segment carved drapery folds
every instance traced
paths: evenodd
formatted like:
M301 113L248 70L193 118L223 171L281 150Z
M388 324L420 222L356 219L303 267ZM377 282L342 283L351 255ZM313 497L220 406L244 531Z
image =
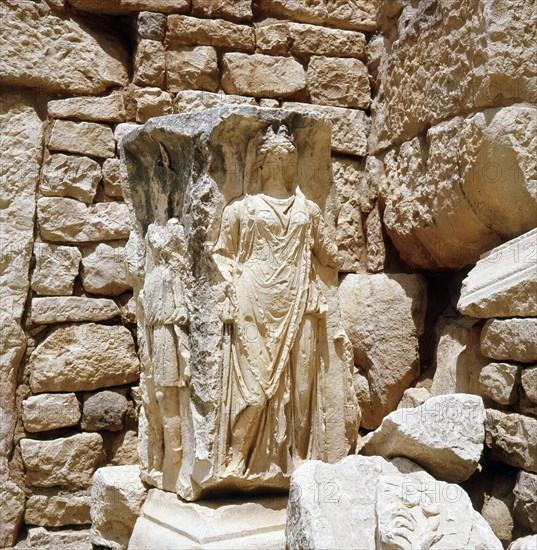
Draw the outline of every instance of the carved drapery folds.
M177 493L187 500L228 493L287 489L292 471L305 459L339 460L353 448L360 417L352 385L352 351L340 322L337 293L338 273L337 249L333 243L333 221L323 215L333 198L330 169L330 131L318 117L252 107L221 107L198 113L157 118L129 134L123 141L122 154L126 197L135 223L129 242L129 267L137 303L139 350L143 366L140 458L144 479L154 486Z

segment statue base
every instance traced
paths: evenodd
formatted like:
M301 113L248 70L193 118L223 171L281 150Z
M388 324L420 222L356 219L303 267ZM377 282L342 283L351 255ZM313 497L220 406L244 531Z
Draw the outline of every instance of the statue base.
M176 494L156 489L151 489L141 510L141 514L136 523L128 546L129 550L157 550L204 549L237 549L285 550L285 533L287 496L219 499L194 502L183 501Z

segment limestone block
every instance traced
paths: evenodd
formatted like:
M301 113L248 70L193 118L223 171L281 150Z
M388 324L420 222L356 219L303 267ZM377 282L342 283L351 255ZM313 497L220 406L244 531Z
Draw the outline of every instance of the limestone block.
M25 514L24 518L27 525L35 525L45 527L59 527L69 525L86 525L91 523L90 512L90 495L80 491L79 493L41 494L30 496L26 504Z
M301 64L289 57L278 57L259 54L250 55L237 53L229 53L223 55L223 64L222 87L226 93L251 96L274 97L285 97L298 93L306 87L306 74Z
M83 248L82 269L81 274L82 284L85 291L94 294L99 294L113 296L117 296L122 293L131 288L127 281L126 262L126 255L124 242L109 242Z
M126 120L126 115L123 94L119 92L114 92L109 95L104 97L79 97L50 101L48 103L48 113L50 117L63 119L66 118L74 118L87 121L106 122L122 122Z
M93 544L115 549L126 549L130 537L146 496L146 490L140 478L138 465L129 466L111 466L97 470L94 477L91 494L91 540Z
M231 49L237 51L253 52L255 48L255 37L254 30L246 25L239 25L218 19L200 19L192 17L179 15L173 15L168 18L168 26L166 38L168 42L175 46L211 46L217 48Z
M457 306L460 312L470 316L484 318L507 317L532 317L537 316L537 266L531 253L535 250L537 235L537 228L516 238L494 249L482 256L463 282L461 293Z
M75 200L67 198L60 198L46 197L38 200L38 219L41 237L48 240L78 243L123 239L128 237L130 230L130 224L128 218L128 209L124 203L118 202L99 203L87 205Z
M438 338L434 359L435 363L435 370L431 387L431 395L435 396L453 393L470 393L482 395L482 387L480 383L480 372L490 361L480 353L480 337L481 329L479 323L473 318L454 318L445 316L440 318L435 328Z
M256 45L256 50L261 53L273 55L289 55L290 51L290 31L289 24L284 22L274 22L270 19L268 24L260 24L255 27Z
M123 323L128 324L136 324L136 300L131 295L127 302L120 306L121 317L123 321Z
M523 537L519 538L514 541L509 545L508 550L534 550L537 544L537 535L530 535Z
M537 319L533 318L519 319L490 319L484 326L481 335L481 349L483 354L493 359L500 360L511 360L526 363L531 363L537 361Z
M115 466L122 465L134 465L139 463L138 448L138 436L136 431L132 430L127 430L115 436L111 447L109 459L110 464Z
M42 527L34 527L28 529L28 541L32 548L57 548L63 550L92 550L90 539L89 529L70 530L66 529L55 531L50 531Z
M23 463L26 469L26 485L37 487L50 487L59 486L83 488L90 486L95 468L105 460L106 456L103 447L103 440L101 435L96 433L81 433L69 437L42 441L25 438L20 440L20 445Z
M486 444L490 451L491 458L530 472L537 473L537 419L515 413L508 413L492 409L487 409L487 420L485 424L486 434Z
M497 402L503 405L515 404L518 399L518 395L517 391L520 380L520 366L507 363L490 363L483 368L479 376L479 380L483 394Z
M166 28L166 15L162 13L157 13L149 11L143 11L138 14L137 23L137 31L139 36L144 39L148 39L157 41L161 41L164 39Z
M418 337L422 335L426 304L426 293L425 282L419 275L395 274L348 274L340 281L339 292L343 325L352 343L355 363L365 370L369 383L371 401L360 403L362 410L362 426L368 429L373 429L379 426L384 416L396 408L404 392L417 377L419 360Z
M108 14L113 15L126 14L134 12L147 11L166 13L184 13L188 11L190 7L190 0L66 0L75 8L83 11Z
M93 431L105 430L114 431L119 431L123 429L123 424L127 408L127 399L122 393L107 390L100 392L84 396L81 426L82 430Z
M133 97L136 107L136 121L143 123L153 117L166 115L172 113L172 100L169 93L158 88L143 88L135 91ZM135 125L124 126L123 132L128 128L135 128ZM116 142L120 142L116 136Z
M189 91L181 91L177 93L174 99L174 112L179 113L190 112L196 110L202 110L225 104L239 104L256 105L256 100L251 97L241 96L219 93L213 93L202 91L187 90Z
M109 320L119 315L119 309L116 303L112 299L68 296L62 296L60 297L36 297L32 298L30 315L32 323L37 324L62 323L66 322L97 321Z
M471 112L480 108L517 102L536 103L537 90L531 45L537 40L537 28L531 22L534 6L533 0L509 0L505 3L492 0L480 0L473 2L458 0L454 2L442 0L432 9L406 7L398 18L393 16L394 28L389 29L390 40L387 49L388 53L381 69L381 84L374 111L375 127L372 134L372 149L382 148L417 135L424 129L463 112ZM512 179L514 175L503 169L503 176ZM524 132L529 130L522 124L520 130ZM497 160L490 156L493 165ZM444 17L448 9L450 17ZM432 46L423 48L424 43ZM492 192L489 197L497 196Z
M89 122L76 122L64 120L56 120L53 124L48 146L51 151L65 151L85 155L108 158L115 156L115 146L112 128L106 125Z
M406 389L401 400L398 405L397 409L410 408L414 408L419 406L426 402L431 396L431 395L428 389L424 387L415 387Z
M443 396L432 397L418 407L398 409L384 418L380 427L366 437L366 441L359 453L367 455L380 455L387 459L402 456L415 461L437 478L456 483L464 482L475 472L483 451L485 435L485 411L481 397L468 394L454 394Z
M260 8L266 17L272 17L281 18L320 25L328 25L345 29L354 29L368 31L376 30L376 15L378 7L378 1L358 0L351 2L324 0L315 1L307 0L261 0Z
M521 381L525 394L530 401L537 404L537 365L533 365L523 369L521 375Z
M513 491L515 496L514 507L514 512L518 522L523 526L535 532L537 531L537 475L521 470L517 476L516 484Z
M368 72L366 67L359 59L315 56L311 57L307 71L307 82L312 102L318 104L331 105L343 107L352 107L364 109L368 108L371 100L371 95Z
M0 547L5 548L14 546L16 542L19 529L24 513L26 498L25 494L21 488L13 482L7 479L2 479L0 487L0 514L2 521L0 524Z
M40 191L43 196L50 196L71 197L82 201L89 204L92 203L96 193L97 187L101 179L101 168L98 163L89 158L79 156L59 154L55 154L48 157L43 166L42 178L40 186Z
M247 21L251 20L253 16L252 11L252 4L250 0L192 0L192 9L193 15L197 16L213 18L219 17L236 21Z
M65 92L81 94L94 94L104 92L109 86L126 86L128 81L127 66L127 54L122 44L109 33L100 32L74 19L57 16L44 6L27 0L4 0L2 14L5 32L0 35L0 71L3 83L8 85L32 87L51 92Z
M78 424L81 416L80 404L74 393L67 393L65 394L44 394L29 396L22 404L23 409L22 418L26 432L40 432Z
M516 477L515 473L509 470L503 472L499 467L488 481L484 496L484 503L481 509L481 513L496 535L503 543L504 547L512 541L515 523L513 511L514 503L514 498L513 491L515 484Z
M408 459L397 458L389 462L380 457L350 456L335 464L328 464L318 461L309 461L300 466L292 477L289 498L286 532L287 546L290 550L322 548L358 548L362 549L385 548L483 548L501 550L502 545L482 516L475 511L468 495L460 486L437 480Z
M215 49L209 46L199 46L190 48L174 49L168 49L166 53L166 61L167 83L168 89L173 92L190 89L200 89L210 91L217 91L219 78L217 54Z
M102 178L105 194L110 197L118 198L122 198L123 196L120 177L120 163L119 159L106 159L103 164L102 169Z
M54 391L88 391L133 382L138 379L139 365L131 333L123 326L108 326L90 323L77 325L66 325L55 328L42 343L37 346L30 359L30 385L34 393Z
M332 133L332 149L334 152L360 156L365 156L367 151L367 137L370 125L370 120L361 110L347 109L336 107L306 104L306 103L285 102L281 105L283 109L304 113L315 113L319 115L331 125Z
M138 85L156 86L160 88L164 87L166 71L166 54L164 46L162 42L155 40L143 39L138 42L134 63L134 83Z
M82 255L78 248L70 246L55 245L47 243L34 243L35 268L32 276L31 289L39 295L67 295L72 294L74 281L79 271L79 266Z

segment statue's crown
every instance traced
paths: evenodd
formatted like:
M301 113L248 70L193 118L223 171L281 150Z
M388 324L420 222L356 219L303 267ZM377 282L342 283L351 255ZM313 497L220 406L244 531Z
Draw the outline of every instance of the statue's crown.
M273 146L277 145L284 146L287 150L291 147L294 148L294 144L292 139L286 126L282 124L275 133L273 126L268 126L264 133L260 146L260 150L263 151L268 149Z

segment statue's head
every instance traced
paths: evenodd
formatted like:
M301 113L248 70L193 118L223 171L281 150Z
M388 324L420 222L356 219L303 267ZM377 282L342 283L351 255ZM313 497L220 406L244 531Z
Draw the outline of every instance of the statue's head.
M271 125L266 129L258 146L257 151L260 162L266 163L267 161L278 162L287 162L296 152L296 148L293 140L289 133L288 129L285 125L281 125L276 133Z

